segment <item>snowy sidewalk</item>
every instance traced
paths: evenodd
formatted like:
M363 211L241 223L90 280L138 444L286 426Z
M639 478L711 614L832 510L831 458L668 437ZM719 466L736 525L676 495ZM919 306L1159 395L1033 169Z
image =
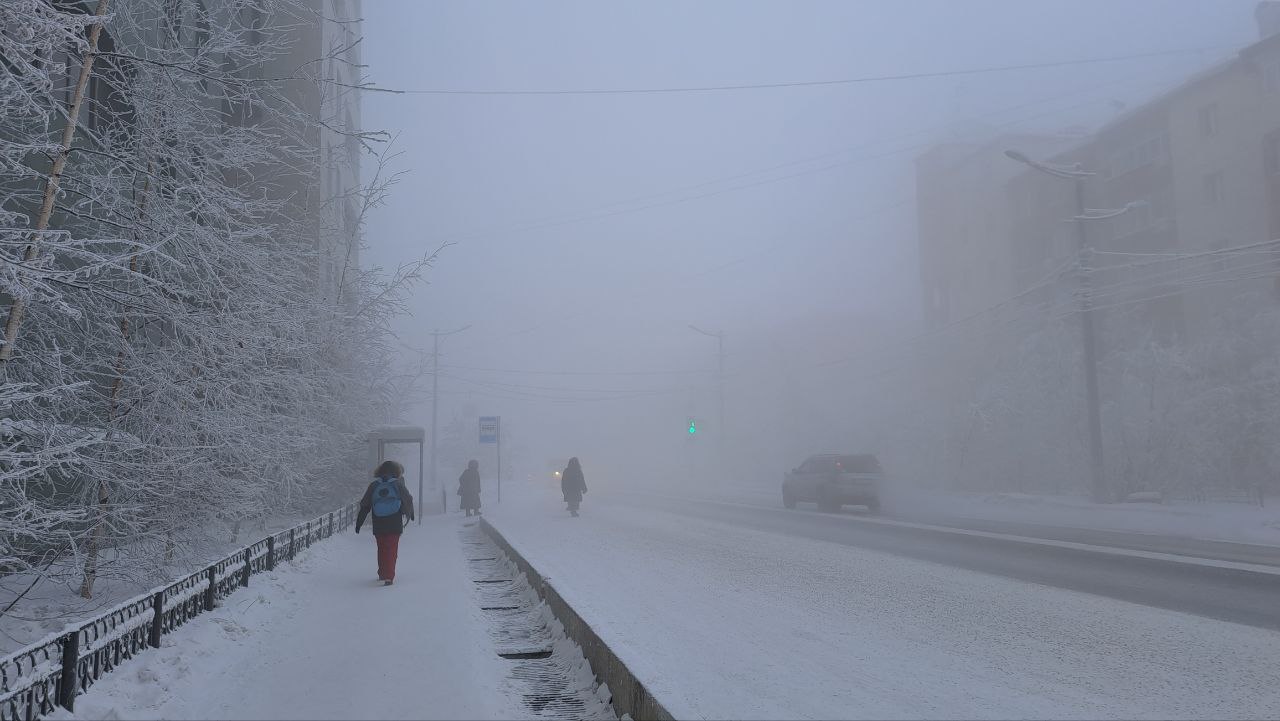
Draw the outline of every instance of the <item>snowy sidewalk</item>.
M482 719L523 717L509 687L507 662L497 656L476 600L459 539L461 518L430 517L423 526L413 525L402 536L396 582L391 588L376 584L375 542L366 527L359 536L348 532L320 543L274 573L254 577L251 586L229 597L223 606L165 637L163 646L119 667L77 700L75 718L258 719L401 718Z

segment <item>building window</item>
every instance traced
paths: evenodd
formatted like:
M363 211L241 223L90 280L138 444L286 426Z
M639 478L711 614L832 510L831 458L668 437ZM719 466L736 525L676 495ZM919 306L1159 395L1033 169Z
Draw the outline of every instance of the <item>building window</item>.
M1206 138L1214 137L1218 131L1218 105L1215 103L1201 107L1199 113L1199 129L1201 137Z
M1113 156L1110 166L1110 177L1116 177L1121 176L1138 169L1161 161L1164 157L1166 145L1166 141L1163 134L1145 138Z
M1217 171L1204 176L1205 199L1207 204L1213 206L1219 205L1223 200L1223 172Z
M1264 87L1265 91L1272 94L1280 94L1280 59L1273 59L1265 63L1262 68Z

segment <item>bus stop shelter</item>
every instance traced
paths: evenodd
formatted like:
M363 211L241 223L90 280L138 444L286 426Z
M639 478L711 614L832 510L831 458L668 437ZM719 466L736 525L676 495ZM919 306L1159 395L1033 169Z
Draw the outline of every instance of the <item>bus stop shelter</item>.
M425 429L417 426L383 426L369 431L368 438L369 468L375 468L388 458L388 446L405 445L417 445L417 515L420 520L424 512L425 499L429 491L434 498L436 489L424 489L424 469ZM447 495L441 489L440 494L440 512L446 512Z

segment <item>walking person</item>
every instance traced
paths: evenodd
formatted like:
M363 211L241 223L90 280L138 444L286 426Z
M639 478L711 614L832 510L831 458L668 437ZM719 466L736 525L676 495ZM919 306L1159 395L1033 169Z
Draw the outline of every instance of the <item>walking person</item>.
M578 457L572 457L561 475L561 483L564 499L568 505L568 509L573 517L579 517L578 510L583 497L587 490L583 474Z
M391 586L395 578L398 553L398 545L404 526L404 519L414 520L414 500L404 483L402 465L393 461L383 461L375 471L375 478L369 485L361 501L355 528L357 535L367 516L372 515L372 531L377 544L378 578L384 586Z
M467 468L460 476L458 482L458 493L461 497L461 508L466 511L466 516L479 515L481 504L480 493L481 489L478 468L478 461L470 460Z

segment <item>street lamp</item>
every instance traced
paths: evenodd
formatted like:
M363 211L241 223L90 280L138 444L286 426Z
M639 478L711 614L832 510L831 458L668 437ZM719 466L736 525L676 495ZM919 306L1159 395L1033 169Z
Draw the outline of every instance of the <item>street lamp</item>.
M1090 247L1085 221L1116 216L1133 208L1134 203L1119 211L1111 211L1104 214L1092 213L1085 207L1084 181L1096 174L1082 169L1079 164L1070 167L1036 161L1018 150L1006 150L1005 155L1015 161L1054 177L1073 181L1076 206L1074 220L1076 224L1078 249L1080 256L1081 317L1087 419L1089 436L1091 479L1091 494L1094 501L1101 503L1110 499L1105 478L1099 400L1095 336L1088 263Z
M433 380L432 399L431 448L431 465L430 476L433 489L437 483L437 449L438 403L439 340L441 337L457 334L469 329L472 325L467 325L451 331L443 332L436 330L432 332L433 340L433 365L432 376ZM422 525L423 492L420 473L418 522ZM447 511L447 494L442 490L442 510Z
M715 434L717 441L717 462L719 479L723 481L725 453L724 445L725 439L724 388L724 333L706 331L692 324L688 324L689 329L705 336L717 339L718 367L718 405L717 430ZM696 426L692 420L688 431L691 437L696 433Z

